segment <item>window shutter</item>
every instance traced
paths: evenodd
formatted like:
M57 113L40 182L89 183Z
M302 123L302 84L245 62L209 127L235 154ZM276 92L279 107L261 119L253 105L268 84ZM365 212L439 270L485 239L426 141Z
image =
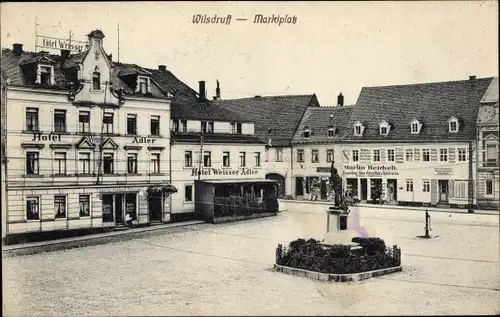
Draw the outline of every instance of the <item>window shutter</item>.
M448 197L451 198L455 197L456 196L455 194L455 190L454 185L455 185L453 180L449 180L448 187L449 187L448 190L449 194L448 192ZM460 197L460 195L457 196Z
M436 203L437 205L438 197L438 180L436 179L432 179L431 182L431 204L435 205Z

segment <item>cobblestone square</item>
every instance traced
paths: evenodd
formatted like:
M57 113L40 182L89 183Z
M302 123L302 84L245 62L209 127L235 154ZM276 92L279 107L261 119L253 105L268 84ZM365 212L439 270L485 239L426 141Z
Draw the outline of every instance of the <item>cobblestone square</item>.
M41 316L110 315L378 315L475 314L494 314L500 312L499 295L499 238L498 216L432 212L432 234L440 236L430 240L422 240L415 237L424 231L423 211L364 209L360 211L362 223L370 234L384 238L387 244L399 244L402 248L403 272L354 283L327 283L279 273L272 270L277 242L289 242L299 237L321 239L326 227L324 213L294 210L293 206L276 217L219 225L203 224L155 232L145 237L110 244L3 259L4 279L3 285L4 315L12 316L25 315Z

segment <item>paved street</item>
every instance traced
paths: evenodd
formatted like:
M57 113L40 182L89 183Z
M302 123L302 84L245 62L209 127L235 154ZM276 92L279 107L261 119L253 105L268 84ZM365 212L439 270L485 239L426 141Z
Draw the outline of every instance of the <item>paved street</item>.
M435 239L423 240L415 238L424 232L424 212L418 211L362 209L362 223L371 235L382 237L389 244L396 243L402 247L404 272L350 284L340 283L331 284L273 272L274 250L279 241L289 241L299 237L313 237L321 239L326 226L324 214L288 205L289 210L275 217L231 224L216 225L204 224L153 232L140 238L103 245L3 259L4 278L3 284L4 314L12 316L23 315L49 316L66 315L312 315L479 314L500 313L499 295L499 235L498 216L488 215L453 214L432 211L432 234L440 236Z

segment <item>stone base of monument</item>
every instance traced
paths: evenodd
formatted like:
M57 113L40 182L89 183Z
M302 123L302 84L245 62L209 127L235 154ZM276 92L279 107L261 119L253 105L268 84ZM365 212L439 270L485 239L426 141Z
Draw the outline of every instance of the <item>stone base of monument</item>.
M358 244L352 242L352 238L357 237L356 233L355 233L347 229L348 214L339 207L333 206L329 206L327 213L327 232L325 233L323 243L330 245L338 244L349 245L353 247L358 246Z

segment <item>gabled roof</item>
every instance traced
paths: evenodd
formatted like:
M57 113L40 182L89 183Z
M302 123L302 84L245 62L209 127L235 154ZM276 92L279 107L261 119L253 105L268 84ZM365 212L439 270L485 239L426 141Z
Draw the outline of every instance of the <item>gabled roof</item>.
M250 98L246 98L226 100L217 100L213 102L217 104L223 109L235 112L247 119L255 122L255 135L267 143L271 139L272 146L290 146L296 130L305 112L308 107L319 107L319 103L314 93L307 95L260 96Z
M348 126L353 106L347 106L343 107L308 107L294 135L293 142L295 144L331 143L342 138L347 129L352 129L352 125ZM313 130L308 139L303 139L303 131L306 126ZM333 137L328 137L328 130L331 125L337 130Z
M355 121L366 122L366 127L363 136L354 136L354 129L349 129L344 139L348 141L417 141L462 141L475 139L476 121L481 98L488 88L493 79L493 77L458 81L375 87L363 87L351 114L350 123L351 127ZM448 120L453 116L460 120L460 130L456 133L448 133ZM378 123L383 120L392 123L390 135L380 135L378 129ZM410 134L410 122L417 118L423 126L419 134Z

